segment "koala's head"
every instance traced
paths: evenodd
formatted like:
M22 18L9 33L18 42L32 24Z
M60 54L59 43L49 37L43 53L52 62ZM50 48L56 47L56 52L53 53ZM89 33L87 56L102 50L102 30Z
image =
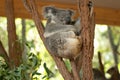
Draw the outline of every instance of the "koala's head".
M56 15L56 16L59 20L65 24L70 24L72 20L72 17L74 12L71 10L58 9Z
M50 19L54 20L52 19L58 20L64 24L69 24L71 22L71 18L72 18L74 12L72 10L62 9L57 8L53 7L49 6L51 7L45 7L44 10L44 14L45 18Z

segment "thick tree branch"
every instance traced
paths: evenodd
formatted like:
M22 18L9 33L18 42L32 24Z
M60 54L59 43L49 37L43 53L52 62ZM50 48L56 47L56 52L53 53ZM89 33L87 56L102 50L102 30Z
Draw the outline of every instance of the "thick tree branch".
M56 56L54 56L47 47L46 43L45 43L45 39L44 40L43 33L44 33L44 28L43 28L43 25L41 23L40 17L35 3L35 0L30 0L29 4L31 9L31 15L32 15L34 21L35 21L35 22L38 32L42 40L46 47L46 48L49 52L53 58L57 65L57 66L61 74L62 74L63 77L65 80L73 80L73 78L72 78L71 74L69 72L66 67L62 59ZM23 0L24 5L26 5L26 3L24 3L24 2L26 2L26 0ZM27 4L28 4L28 3Z
M0 42L0 56L2 56L5 60L8 65L9 65L9 60L10 60L7 54L7 53L4 48L1 41Z
M14 5L13 0L5 0L6 5L5 6L6 10L5 8L6 12L7 20L7 25L8 37L9 51L9 55L11 62L11 67L19 66L21 61L21 56L22 52L20 50L20 46L17 42L16 28L15 23L14 9Z
M84 78L81 80L93 80L92 68L92 64L93 50L94 35L94 26L95 28L94 20L94 16L92 12L92 17L90 17L90 7L88 7L89 1L90 0L80 0L79 3L80 1L79 5L80 3L80 11L81 25L82 28L81 33L83 45L82 50L83 57L82 64L82 68L83 74L82 78Z

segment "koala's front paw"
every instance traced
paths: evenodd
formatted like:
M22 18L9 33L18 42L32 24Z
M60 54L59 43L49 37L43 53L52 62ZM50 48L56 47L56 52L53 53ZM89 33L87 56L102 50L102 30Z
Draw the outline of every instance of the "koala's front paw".
M77 36L77 40L78 38L80 42L82 41L82 37L81 36Z
M82 37L81 36L77 36L77 38L79 41L80 49L82 46Z

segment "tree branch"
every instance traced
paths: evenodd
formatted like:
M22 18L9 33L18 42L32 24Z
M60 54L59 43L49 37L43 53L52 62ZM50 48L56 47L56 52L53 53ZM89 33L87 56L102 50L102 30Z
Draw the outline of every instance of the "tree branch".
M26 9L31 13L32 11L28 1L26 0L22 0Z
M118 42L116 46L116 50L118 50L120 43L120 35L119 38Z
M104 71L104 67L101 59L101 54L102 53L98 52L98 58L99 62L100 70L105 77Z
M75 60L70 60L71 65L72 69L72 73L73 73L74 80L80 80L79 71L77 71L77 69L76 65Z
M5 0L5 4L6 2L5 6L6 10L5 8L6 12L7 20L7 25L8 37L9 51L9 55L11 62L11 68L14 67L19 66L20 65L22 52L20 48L20 44L17 42L18 38L17 40L16 30L15 21L14 8L14 4L13 0Z
M26 37L26 32L25 34L26 30L26 23L25 19L23 19L21 20L22 28L22 43L25 47Z
M7 53L4 48L1 41L0 42L0 54L5 60L8 65L9 65L9 62L10 60L7 54Z
M89 1L90 0L79 0L80 4L79 2L80 6L80 12L81 26L82 27L81 34L83 44L82 51L83 56L82 65L83 76L82 77L83 79L81 80L93 80L92 67L92 61L93 55L93 51L94 47L93 49L94 35L94 30L95 26L94 21L94 17L93 12L91 18L90 16L90 7L88 7Z
M113 54L116 67L118 64L118 60L117 53L116 44L115 46L114 41L111 29L108 25L108 34L111 47Z
M44 33L44 29L40 19L40 17L36 6L36 7L35 0L30 0L29 4L31 9L31 14L35 23L39 34L45 46L46 46L46 48L53 58L57 65L57 66L61 74L62 74L63 77L65 80L73 80L72 76L71 76L70 72L67 69L64 63L64 61L61 58L58 57L53 55L47 47L46 43L45 43L45 39L44 40L43 33ZM24 5L26 5L26 3L24 3L24 2L26 2L26 0L23 0ZM28 4L28 3L27 4Z

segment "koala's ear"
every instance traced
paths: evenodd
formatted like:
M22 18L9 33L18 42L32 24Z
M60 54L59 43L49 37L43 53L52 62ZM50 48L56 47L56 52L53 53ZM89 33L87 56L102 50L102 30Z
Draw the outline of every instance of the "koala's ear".
M52 13L56 13L56 8L52 6L46 6L46 8L45 6L43 10L45 14L46 13L49 13L50 10Z
M68 10L70 15L72 16L74 13L74 11L72 10Z
M58 10L54 7L51 7L51 10L54 15L56 15L57 11Z
M51 16L52 15L56 15L56 11L57 12L55 7L53 6L45 6L44 8L43 6L43 11L42 16L43 14L44 18L47 18Z

